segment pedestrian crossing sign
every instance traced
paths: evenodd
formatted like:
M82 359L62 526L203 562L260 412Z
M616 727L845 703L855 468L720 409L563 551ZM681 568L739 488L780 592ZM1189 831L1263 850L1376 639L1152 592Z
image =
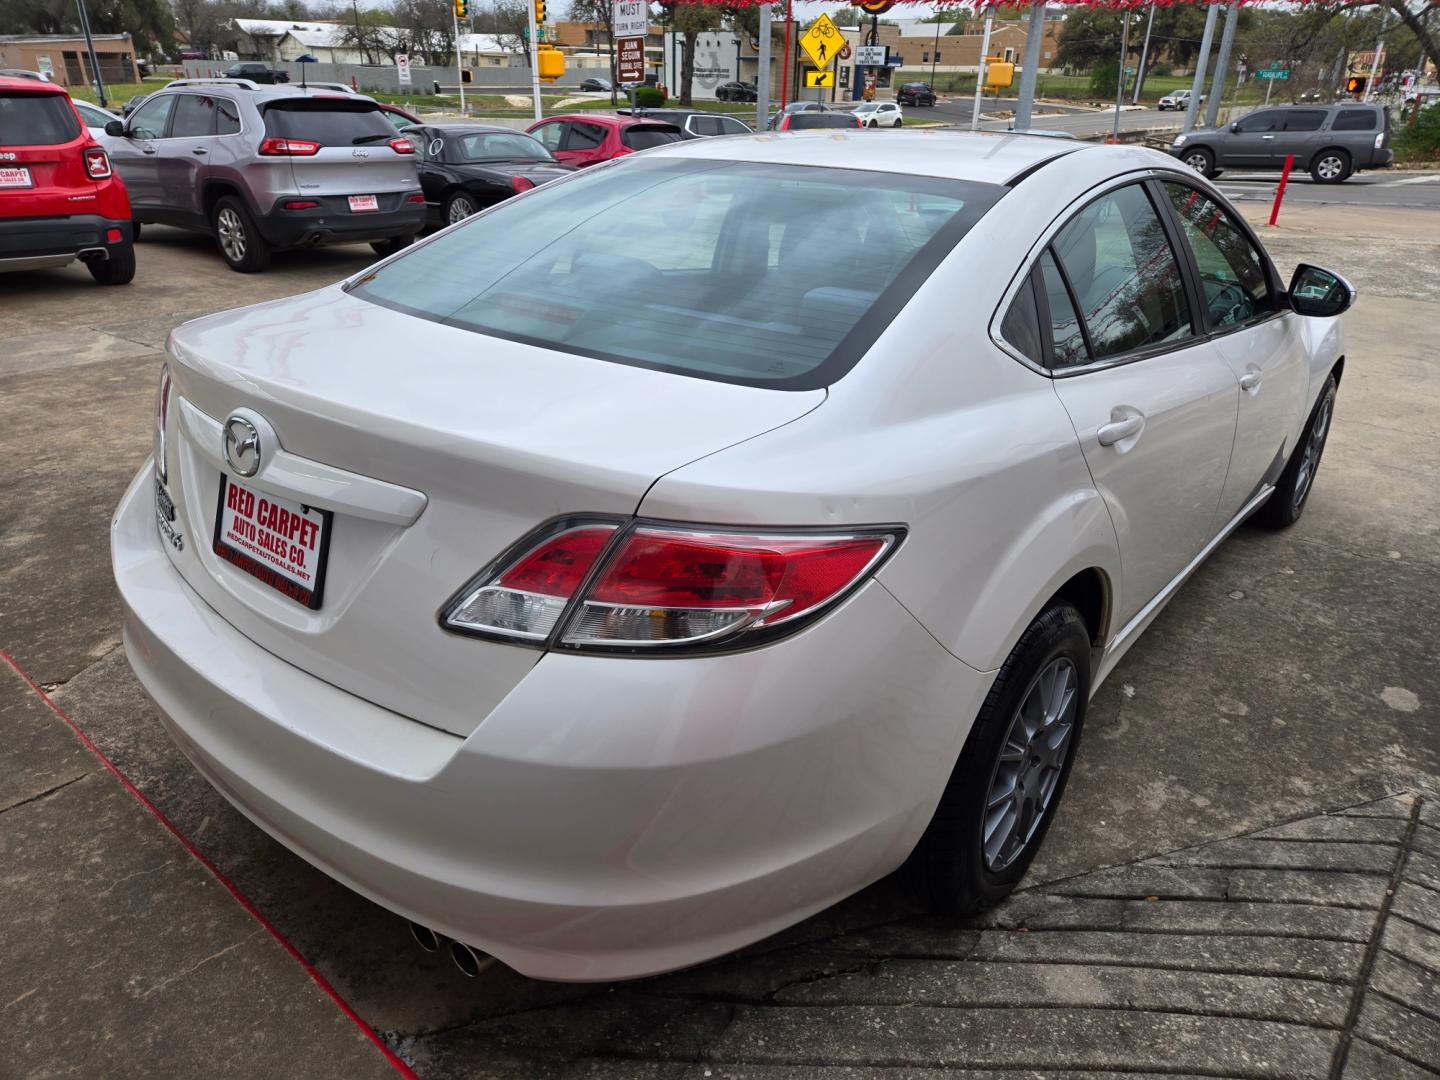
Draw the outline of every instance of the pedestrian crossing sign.
M828 15L821 14L801 38L801 45L815 67L819 69L824 69L830 66L845 43L843 36L838 28Z
M806 88L830 88L835 86L835 73L831 70L823 71L806 71Z

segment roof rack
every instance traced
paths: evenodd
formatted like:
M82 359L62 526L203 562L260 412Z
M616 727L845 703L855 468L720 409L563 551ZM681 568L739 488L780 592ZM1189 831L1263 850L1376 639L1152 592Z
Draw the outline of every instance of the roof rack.
M218 77L196 77L194 78L184 78L172 80L166 84L164 88L183 86L210 85L220 85L231 86L251 90L258 90L259 86L251 80L240 78Z

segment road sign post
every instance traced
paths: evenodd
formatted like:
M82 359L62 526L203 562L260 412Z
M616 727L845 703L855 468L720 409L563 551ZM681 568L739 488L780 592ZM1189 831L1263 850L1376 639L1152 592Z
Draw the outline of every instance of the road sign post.
M398 53L395 58L398 85L402 88L412 87L412 76L408 54Z

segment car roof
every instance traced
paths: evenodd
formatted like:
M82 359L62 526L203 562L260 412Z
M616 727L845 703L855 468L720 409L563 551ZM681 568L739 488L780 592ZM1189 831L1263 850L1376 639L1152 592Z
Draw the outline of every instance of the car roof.
M58 95L69 96L65 88L46 81L14 76L0 75L0 89L22 91L32 93L50 93Z
M672 144L648 153L716 160L736 160L862 170L1006 184L1048 162L1073 153L1109 149L1097 144L1004 132L971 133L940 130L897 130L878 137L873 132L827 128L803 131L735 136L721 140L694 140ZM1159 160L1173 165L1175 159L1156 151Z
M423 123L415 125L450 134L498 133L528 135L528 132L501 125L486 124L475 122L448 121L439 123Z

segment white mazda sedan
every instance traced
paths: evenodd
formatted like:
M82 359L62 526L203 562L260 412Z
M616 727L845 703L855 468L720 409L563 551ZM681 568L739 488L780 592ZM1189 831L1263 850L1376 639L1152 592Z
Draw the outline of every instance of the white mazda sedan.
M1000 901L1024 874L1060 801L1092 693L1193 570L1247 516L1278 528L1299 517L1315 479L1344 362L1338 319L1354 294L1338 275L1303 265L1286 286L1246 224L1206 180L1164 153L1027 136L902 132L886 139L828 132L684 142L586 171L504 202L331 288L192 321L173 332L159 386L154 453L120 503L111 536L130 662L192 764L256 824L328 874L412 922L425 943L444 941L471 972L485 953L530 976L574 981L633 977L689 965L770 935L905 865L935 908L964 916Z

